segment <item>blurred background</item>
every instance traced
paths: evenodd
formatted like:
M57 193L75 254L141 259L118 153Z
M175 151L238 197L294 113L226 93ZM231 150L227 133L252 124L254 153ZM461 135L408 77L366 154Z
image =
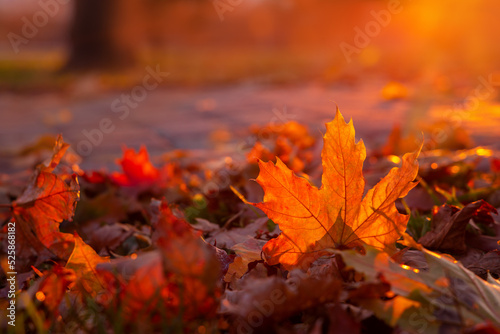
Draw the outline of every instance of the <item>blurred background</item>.
M493 0L459 1L361 0L355 1L297 0L0 0L0 143L2 158L0 170L7 171L17 167L11 157L43 136L60 133L84 159L83 167L107 166L121 155L121 144L137 148L144 143L155 156L175 148L226 153L235 150L245 139L250 125L294 120L308 126L313 135L320 136L324 131L323 122L333 119L337 105L346 118L353 118L359 137L363 137L369 149L377 150L387 146L391 138L407 139L424 134L429 148L463 148L497 143L500 136L500 104L497 96L500 85L500 2Z

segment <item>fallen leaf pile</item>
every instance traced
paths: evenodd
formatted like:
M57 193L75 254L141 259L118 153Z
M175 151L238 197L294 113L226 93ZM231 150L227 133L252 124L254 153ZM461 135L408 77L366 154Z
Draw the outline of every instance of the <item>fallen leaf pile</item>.
M222 161L195 161L188 152L171 152L151 161L145 146L138 151L126 147L118 163L120 172L81 170L75 152L58 136L52 155L35 167L30 179L24 172L1 178L0 208L2 251L0 258L2 279L7 277L8 222L16 222L17 325L21 332L58 333L400 333L500 333L500 228L497 209L500 205L500 152L486 146L462 151L423 150L412 143L414 150L399 157L399 148L367 152L362 141L356 141L353 122L346 123L340 111L326 126L320 158L320 143L298 122L251 129L254 140L244 162L226 156ZM35 145L21 153L39 160L46 145ZM7 309L9 284L0 285L2 313ZM6 314L2 314L1 332L8 330Z

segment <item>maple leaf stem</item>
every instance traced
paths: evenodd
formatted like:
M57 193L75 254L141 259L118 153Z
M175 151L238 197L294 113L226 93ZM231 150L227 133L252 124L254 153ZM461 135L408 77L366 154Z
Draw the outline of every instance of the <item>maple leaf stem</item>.
M256 213L258 217L262 217L262 216L261 212L257 211L252 203L248 202L244 196L235 188L231 185L230 184L230 188L235 195L244 203L249 205L251 210L255 213ZM226 224L228 224L227 221Z

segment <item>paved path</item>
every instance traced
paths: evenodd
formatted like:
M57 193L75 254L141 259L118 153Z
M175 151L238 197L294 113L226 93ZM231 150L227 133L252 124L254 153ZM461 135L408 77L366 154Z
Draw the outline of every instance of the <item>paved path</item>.
M397 123L404 125L430 117L419 110L429 110L430 103L425 101L417 103L407 101L383 102L379 94L384 82L372 82L351 86L337 86L325 87L313 85L297 87L266 88L249 85L196 89L159 88L149 93L147 97L122 120L119 113L113 112L111 107L114 101L121 96L122 92L110 92L103 94L75 94L71 97L57 94L19 95L0 93L0 152L12 152L36 140L40 135L62 133L66 141L81 152L90 150L83 131L91 131L99 128L101 122L105 123L104 129L113 128L112 132L104 133L100 145L91 145L91 152L83 161L82 168L94 168L111 165L121 154L121 144L136 147L145 144L152 155L158 155L174 148L200 150L215 149L214 143L209 140L210 134L217 129L226 130L232 134L231 147L244 140L247 127L252 124L263 124L293 119L309 126L314 133L324 132L324 123L334 117L337 103L346 119L353 117L358 137L364 138L368 148L381 143L390 129ZM500 133L492 124L500 124L500 114L489 123L490 129L474 129L474 124L469 124L479 144L489 144L499 139ZM9 162L5 161L0 164L0 172L9 170Z

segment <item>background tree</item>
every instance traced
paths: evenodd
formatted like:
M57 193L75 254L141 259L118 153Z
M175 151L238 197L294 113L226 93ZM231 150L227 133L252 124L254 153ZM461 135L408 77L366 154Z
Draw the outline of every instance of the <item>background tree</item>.
M66 70L117 69L131 66L137 63L139 59L141 34L142 30L141 20L140 1L136 0L75 0L73 16L69 36L69 57L65 66Z

